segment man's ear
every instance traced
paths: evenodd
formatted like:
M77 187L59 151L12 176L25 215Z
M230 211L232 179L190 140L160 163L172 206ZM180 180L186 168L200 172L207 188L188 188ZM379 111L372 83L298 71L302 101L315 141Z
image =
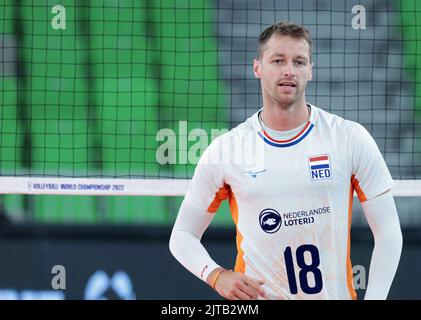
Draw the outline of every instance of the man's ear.
M253 71L256 78L260 78L261 61L258 59L254 59L253 62Z

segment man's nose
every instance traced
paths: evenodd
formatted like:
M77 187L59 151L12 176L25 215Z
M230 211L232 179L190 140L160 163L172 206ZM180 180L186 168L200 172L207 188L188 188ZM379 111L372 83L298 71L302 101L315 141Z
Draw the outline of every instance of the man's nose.
M291 61L290 61L286 63L283 70L283 75L286 77L292 76L294 72L293 70L293 66Z

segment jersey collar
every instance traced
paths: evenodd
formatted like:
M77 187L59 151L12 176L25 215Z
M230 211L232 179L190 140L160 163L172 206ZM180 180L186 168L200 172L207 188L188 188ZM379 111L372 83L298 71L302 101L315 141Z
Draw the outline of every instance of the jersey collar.
M262 127L258 118L258 114L263 110L261 108L254 116L254 122L258 130L257 131L258 136L266 143L272 146L280 148L290 147L297 144L301 141L307 137L314 127L315 121L316 121L317 109L316 107L310 104L307 104L311 109L310 119L307 122L304 128L295 136L290 139L286 140L277 140L269 136L269 135Z

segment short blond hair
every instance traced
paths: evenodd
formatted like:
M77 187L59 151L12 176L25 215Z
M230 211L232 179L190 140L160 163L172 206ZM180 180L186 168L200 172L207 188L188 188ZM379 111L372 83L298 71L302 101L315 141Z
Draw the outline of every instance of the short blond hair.
M299 39L303 39L309 44L310 52L309 51L311 60L312 48L312 40L310 34L308 30L302 26L294 23L288 22L279 22L268 27L259 35L258 42L258 46L257 57L260 58L262 54L263 48L264 46L274 34L277 35L288 36Z

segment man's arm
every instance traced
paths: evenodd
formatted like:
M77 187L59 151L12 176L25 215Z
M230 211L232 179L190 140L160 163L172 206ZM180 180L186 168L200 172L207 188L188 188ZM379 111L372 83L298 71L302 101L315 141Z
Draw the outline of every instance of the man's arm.
M170 250L174 257L188 270L201 279L205 281L210 273L215 269L220 267L210 256L200 241L203 234L210 224L214 215L210 213L204 212L199 208L184 199L181 206L171 234L170 243Z
M184 200L180 208L170 239L170 250L174 257L187 269L201 279L206 282L222 296L228 299L240 300L257 299L257 293L265 298L265 293L260 287L264 282L260 280L253 279L243 274L221 268L210 256L200 241L203 234L210 224L213 218L214 214L204 211L185 200Z
M372 231L375 243L373 251L370 265L368 286L366 291L365 300L380 299L386 299L395 275L399 263L403 241L399 220L392 193L390 190L378 196L363 202L362 206L369 225Z

